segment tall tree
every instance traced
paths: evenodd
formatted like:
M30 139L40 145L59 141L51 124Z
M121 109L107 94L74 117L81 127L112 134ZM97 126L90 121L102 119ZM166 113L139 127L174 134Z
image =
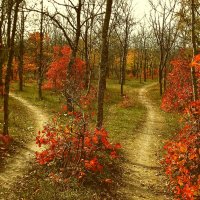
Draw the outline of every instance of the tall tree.
M22 0L10 0L7 4L7 40L8 58L6 70L5 82L4 97L4 119L3 130L3 134L8 134L9 118L9 100L10 84L10 80L12 69L12 63L14 55L15 36L16 34L16 27L18 16L19 7Z
M112 5L113 1L111 0L107 0L106 11L103 25L102 34L102 44L101 57L101 61L99 69L99 73L98 92L98 96L97 101L98 99L97 114L97 122L96 127L100 130L103 124L103 117L104 95L106 83L106 74L108 62L108 36L109 24L112 11Z

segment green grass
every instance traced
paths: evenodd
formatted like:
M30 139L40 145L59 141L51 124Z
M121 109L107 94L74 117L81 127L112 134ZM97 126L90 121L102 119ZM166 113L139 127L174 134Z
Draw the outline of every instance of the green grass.
M17 83L13 83L11 86L11 87L15 94L16 94L22 97L27 100L32 104L39 107L40 108L49 114L52 115L60 111L61 106L63 101L63 99L60 94L52 91L46 90L43 91L43 100L39 100L38 97L38 90L36 82L31 82L33 83L26 83L23 91L21 93L18 89L18 85Z
M161 107L160 109L161 113L164 118L165 122L165 126L163 132L162 131L163 140L170 140L174 135L176 131L180 129L180 125L179 121L181 117L180 114L176 113L172 113L166 112L161 110ZM161 97L159 93L159 87L160 86L156 85L149 90L148 95L149 97L152 101L153 102L160 107L161 103Z
M19 104L17 100L15 100L12 98L10 98L9 103L10 106L9 111L9 132L12 137L16 140L25 141L31 138L31 132L32 134L34 130L33 126L34 128L35 125L29 112L23 105ZM3 127L3 112L1 112L0 115L0 128L2 131ZM0 101L0 105L2 104L3 106L3 100L1 97Z
M138 94L136 90L144 86L145 84L145 83L140 84L138 80L130 81L126 81L126 84L124 88L124 92L128 99L124 101L124 98L120 96L120 86L116 81L110 80L112 81L108 81L106 95L108 99L106 102L105 107L105 126L110 134L111 139L115 141L121 142L126 141L128 136L129 136L134 133L132 132L137 131L137 130L145 120L146 108L139 102L137 98L137 94ZM146 84L149 84L149 82L147 83Z

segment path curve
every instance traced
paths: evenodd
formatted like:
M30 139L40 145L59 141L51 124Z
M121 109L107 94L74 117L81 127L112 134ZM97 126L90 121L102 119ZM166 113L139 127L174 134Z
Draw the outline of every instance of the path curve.
M125 183L125 187L123 192L128 200L164 200L168 199L164 192L165 182L163 174L160 165L158 156L161 149L162 140L160 136L162 135L162 129L164 125L164 120L159 110L149 98L148 99L147 93L149 89L155 85L155 83L145 86L139 90L138 100L146 107L147 111L146 119L142 127L138 132L135 137L126 144L126 153L129 160L124 164L125 170L124 175Z
M33 140L27 143L24 148L19 151L14 157L10 159L8 164L6 165L6 169L2 172L0 172L0 187L8 189L10 189L13 183L16 182L18 177L22 177L25 173L28 165L30 161L34 159L35 153L37 151L41 151L41 150L35 142L35 138L33 136ZM31 114L36 125L35 129L37 134L38 131L42 129L43 125L48 121L48 118L46 114L38 108L37 107L32 105L26 100L21 97L18 96L13 93L10 93L10 97L14 98L15 99L25 106L30 112L30 116Z

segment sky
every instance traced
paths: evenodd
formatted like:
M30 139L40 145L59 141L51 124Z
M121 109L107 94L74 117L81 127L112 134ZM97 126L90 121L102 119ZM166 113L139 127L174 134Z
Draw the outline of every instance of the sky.
M134 8L134 14L135 18L140 19L144 16L145 13L148 13L149 9L150 11L150 6L148 2L148 0L129 0L132 1L133 5L135 5Z
M150 6L148 0L127 0L131 2L129 3L132 3L133 9L133 17L135 18L136 22L143 22L143 18L146 12L147 13L148 13L150 9ZM34 28L38 26L36 25L35 27L33 24L34 24L34 20L37 24L38 13L36 17L34 17L31 13L31 18L33 21L32 25L33 25L33 27L31 28L35 29L31 31L33 31L36 29ZM52 5L48 3L48 0L44 0L44 5ZM40 4L39 2L41 1L38 1L38 4L37 4L40 9ZM56 0L59 2L64 1L62 0ZM33 3L32 0L29 0L29 1ZM158 0L153 0L156 1ZM30 27L29 28L30 30Z

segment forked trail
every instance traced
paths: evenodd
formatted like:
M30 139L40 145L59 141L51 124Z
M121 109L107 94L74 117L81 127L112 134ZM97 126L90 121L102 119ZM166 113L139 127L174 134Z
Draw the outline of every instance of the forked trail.
M9 189L12 185L13 183L17 181L17 177L21 177L26 171L27 167L30 162L30 161L34 159L35 151L40 151L39 147L36 145L34 137L33 136L33 140L28 142L24 148L20 150L21 151L14 156L15 157L10 158L7 165L6 166L5 170L2 171L4 172L0 172L0 188L4 188ZM26 100L20 97L19 97L12 93L10 96L18 101L25 106L26 106L30 113L32 117L36 127L36 134L39 129L40 131L42 127L48 120L47 115L41 111L41 110L36 107L32 105Z
M144 200L142 199L151 200L164 200L168 199L164 191L165 182L162 173L159 162L158 154L160 153L162 141L161 137L162 133L162 129L164 125L164 120L160 113L159 109L155 106L153 102L148 98L147 94L148 90L155 84L150 84L140 89L138 96L140 102L146 107L147 111L146 119L142 127L138 132L134 138L127 143L125 145L126 154L128 158L128 162L124 164L125 171L124 173L125 185L121 192L125 195L125 199L132 200Z
M147 94L148 90L153 86L152 84L142 88L138 92L138 97L140 102L146 107L147 111L146 119L140 130L136 133L134 133L134 138L130 139L123 145L126 152L127 162L124 163L124 183L119 192L123 195L123 199L134 200L164 200L169 199L164 192L164 186L165 181L161 171L159 162L158 155L161 149L162 140L160 136L162 135L162 129L164 125L164 120L159 110L149 98L148 98ZM26 171L26 169L30 161L34 159L34 155L35 151L39 151L39 149L35 143L34 138L32 142L31 140L15 157L11 158L4 172L0 172L0 188L10 188L13 183L17 181L17 177L20 176L21 177ZM10 95L17 100L22 104L28 108L36 124L36 130L41 129L44 124L48 120L47 115L24 99L13 94Z

